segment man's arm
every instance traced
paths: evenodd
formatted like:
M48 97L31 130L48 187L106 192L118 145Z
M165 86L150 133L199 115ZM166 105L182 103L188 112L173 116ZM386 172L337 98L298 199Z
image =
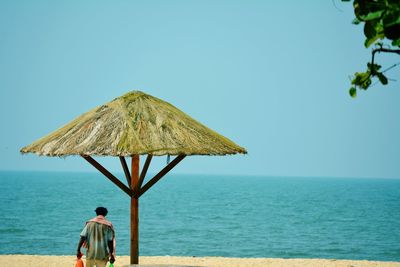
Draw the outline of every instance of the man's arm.
M81 254L80 250L83 244L86 240L86 238L82 236L81 236L78 244L77 251L77 256L79 259L82 255L82 252Z
M113 249L113 241L111 240L112 241L108 241L108 245L110 256L110 263L114 263L115 261L115 259L113 253L114 252Z

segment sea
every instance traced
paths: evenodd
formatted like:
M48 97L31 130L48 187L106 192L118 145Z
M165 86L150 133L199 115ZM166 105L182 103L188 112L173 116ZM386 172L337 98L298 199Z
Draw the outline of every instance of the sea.
M400 179L289 177L236 176L224 175L179 175L171 173L164 177L140 198L139 225L140 255L249 257L288 258L313 258L400 261ZM130 225L129 219L130 203L129 197L100 173L0 171L0 254L74 255L81 231L86 221L95 216L94 209L98 206L104 206L109 210L108 219L113 222L116 230L117 255L129 255ZM119 178L124 179L123 173L118 173Z

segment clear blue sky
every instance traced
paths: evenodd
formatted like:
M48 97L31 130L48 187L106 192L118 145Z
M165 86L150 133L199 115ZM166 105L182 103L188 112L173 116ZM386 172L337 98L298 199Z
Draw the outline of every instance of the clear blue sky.
M363 47L362 27L352 25L353 13L352 4L335 1L222 1L3 1L0 5L0 113L2 126L0 133L0 170L52 170L93 171L92 167L78 157L68 157L63 159L19 155L20 148L65 124L83 112L134 89L138 89L170 102L193 117L248 149L249 154L245 156L211 157L188 157L175 169L175 173L244 174L279 176L400 177L400 68L388 72L388 77L399 80L385 87L377 85L354 100L348 96L349 75L364 68L371 52ZM103 163L112 170L120 170L118 159L102 159ZM377 56L387 66L400 61L399 57ZM163 157L158 164L166 164Z

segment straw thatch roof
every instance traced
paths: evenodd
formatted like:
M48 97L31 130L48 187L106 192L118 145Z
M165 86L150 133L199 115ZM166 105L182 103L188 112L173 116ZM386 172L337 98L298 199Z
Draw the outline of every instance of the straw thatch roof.
M56 131L21 149L21 153L34 153L39 155L52 156L82 155L115 156L130 156L135 154L170 155L220 155L242 153L247 153L245 149L239 146L193 119L172 105L164 101L139 91L132 91L104 105L98 107L80 116Z

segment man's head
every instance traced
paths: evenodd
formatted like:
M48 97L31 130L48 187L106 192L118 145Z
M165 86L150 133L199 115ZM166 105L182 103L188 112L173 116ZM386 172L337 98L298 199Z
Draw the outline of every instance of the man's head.
M96 213L99 217L99 215L106 216L108 212L108 210L104 207L97 207L95 210Z

